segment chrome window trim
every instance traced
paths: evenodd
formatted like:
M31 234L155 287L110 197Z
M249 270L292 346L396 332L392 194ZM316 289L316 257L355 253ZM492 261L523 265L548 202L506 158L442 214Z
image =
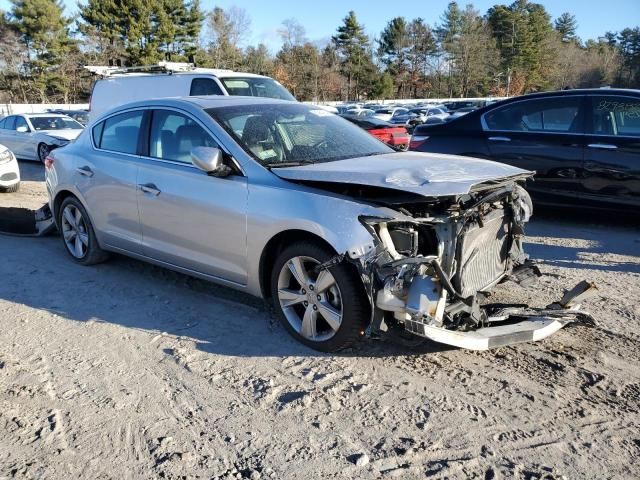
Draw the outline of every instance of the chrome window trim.
M521 99L509 103L509 104L497 107L486 112L481 115L480 119L483 132L499 132L522 133L527 133L567 135L586 135L586 132L578 133L580 132L569 132L535 131L536 132L518 130L496 129L490 129L487 124L485 118L486 115L500 109L509 107L518 103L527 102L531 102L547 100L555 98L562 98L575 97L581 99L582 102L587 95L569 95L565 96L550 96L538 98Z

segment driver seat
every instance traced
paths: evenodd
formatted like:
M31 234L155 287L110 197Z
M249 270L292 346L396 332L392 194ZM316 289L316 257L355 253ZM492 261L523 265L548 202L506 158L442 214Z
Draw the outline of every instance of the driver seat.
M282 161L283 157L283 151L281 147L277 145L273 135L269 127L268 119L264 116L259 115L255 115L247 118L242 134L241 140L251 151L258 159L271 162L278 161Z

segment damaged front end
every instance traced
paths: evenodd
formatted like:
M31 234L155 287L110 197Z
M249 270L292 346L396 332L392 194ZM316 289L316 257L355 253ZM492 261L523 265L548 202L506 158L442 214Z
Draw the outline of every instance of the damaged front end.
M496 284L509 280L527 286L535 282L541 274L538 268L523 251L524 226L533 211L529 194L515 181L499 184L480 184L465 195L392 205L399 215L391 217L361 217L360 221L374 237L374 249L352 249L347 255L358 267L372 304L372 319L367 333L372 334L390 324L395 324L416 335L453 346L477 350L542 339L571 322L592 322L589 314L579 311L579 303L595 291L595 286L586 282L580 284L560 301L540 310L524 305L498 305L487 303L488 293Z

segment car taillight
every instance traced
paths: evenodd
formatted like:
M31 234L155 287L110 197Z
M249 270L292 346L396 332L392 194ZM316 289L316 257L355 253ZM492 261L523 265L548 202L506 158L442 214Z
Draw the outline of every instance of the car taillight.
M392 136L391 131L393 129L382 128L380 129L372 129L368 131L369 133L385 143L387 143L391 140Z
M429 136L416 135L412 135L410 140L409 147L410 150L416 150L428 140Z
M44 161L45 168L52 168L54 164L54 160L53 156L50 155L46 157Z

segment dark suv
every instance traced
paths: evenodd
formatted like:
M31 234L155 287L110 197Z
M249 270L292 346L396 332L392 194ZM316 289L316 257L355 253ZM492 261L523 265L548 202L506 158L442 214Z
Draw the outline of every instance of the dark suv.
M640 91L605 88L561 91L527 95L508 99L477 110L444 124L417 126L413 133L409 150L463 155L490 159L534 171L537 175L528 187L536 203L556 206L567 205L632 212L637 214L640 203Z

